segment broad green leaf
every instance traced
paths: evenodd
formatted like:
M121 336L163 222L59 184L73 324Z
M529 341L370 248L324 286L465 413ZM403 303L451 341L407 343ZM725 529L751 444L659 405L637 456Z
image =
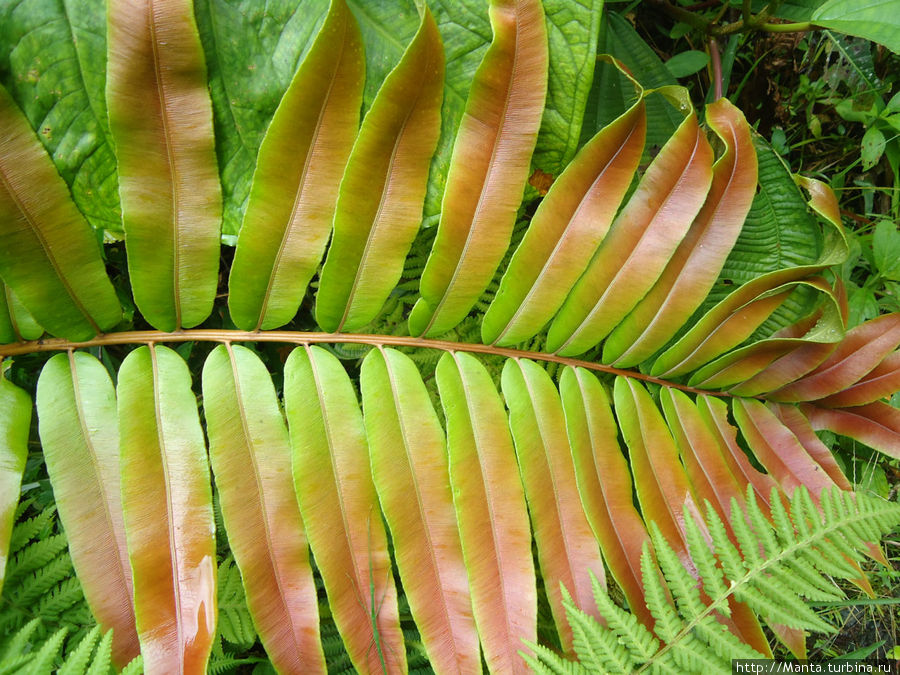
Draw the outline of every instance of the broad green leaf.
M867 171L871 169L878 163L885 151L886 141L884 134L878 127L873 126L868 129L864 135L860 145L860 150L863 170Z
M371 350L364 361L361 372L362 398L374 483L389 528L404 591L430 661L436 672L480 672L480 651L450 485L444 435L425 386L412 360L396 350Z
M99 245L90 227L73 202L66 186L26 120L4 88L0 87L0 231L4 244L0 252L0 275L37 321L52 334L74 340L84 340L113 327L121 317L121 309L104 267Z
M212 112L203 53L190 0L171 1L161 7L148 0L108 3L108 68L106 90L110 125L118 162L120 195L130 278L136 304L146 320L158 330L169 331L197 325L209 316L217 288L222 202L214 142Z
M274 666L283 672L325 673L325 663L320 640L316 591L309 562L308 547L291 475L291 454L289 438L271 379L263 363L247 348L229 345L218 346L208 357L203 367L203 393L210 456L230 548L241 572L248 607L261 640Z
M900 14L895 0L829 0L812 12L811 21L818 26L861 37L884 45L894 52L900 55Z
M425 7L420 28L400 62L387 78L365 117L344 172L334 216L332 240L320 279L316 302L316 321L328 332L352 331L367 324L376 317L401 275L407 253L420 226L430 164L440 130L440 108L443 86L443 52L437 27L429 10Z
M604 344L603 361L621 367L632 366L644 360L665 344L689 318L710 290L739 234L754 195L757 181L757 163L748 125L741 112L724 99L706 106L706 121L725 145L725 151L713 166L713 179L705 203L658 281L628 316L616 326Z
M73 564L92 612L104 630L114 629L113 653L117 666L122 667L140 654L132 597L133 589L131 569L128 558L121 494L120 465L115 391L107 370L96 358L82 351L54 355L41 370L36 397L40 436L46 468L51 480L60 519L65 529Z
M801 404L800 408L815 430L826 430L852 438L896 459L900 459L900 410L882 401L878 401L866 405L844 408L831 409L809 404Z
M553 75L548 82L547 101L533 158L534 165L552 175L557 175L569 164L578 148L586 102L593 78L598 35L604 0L587 0L583 2L572 2L568 0L545 0L543 4L546 18L549 53L549 68Z
M705 52L694 50L689 50L676 54L665 62L665 66L674 78L683 78L694 74L706 67L709 62L709 56Z
M364 64L358 26L343 0L334 0L314 44L299 67L274 116L260 148L258 161L229 279L229 307L234 324L246 330L271 329L289 322L295 315L312 276L320 262L330 231L341 178L356 135L364 74Z
M589 141L554 183L540 204L500 283L500 287L482 322L482 340L487 344L513 345L532 337L550 320L563 303L604 238L630 185L643 149L646 122L643 102L640 98L633 106Z
M15 519L15 514L19 499L21 481L28 453L28 442L31 419L32 403L27 393L0 376L0 589L2 589L9 550L10 539Z
M652 626L653 620L644 601L640 562L643 546L650 541L643 522L633 502L633 485L628 465L617 440L618 428L613 417L608 395L597 378L586 369L566 367L560 379L560 393L565 415L567 435L573 457L576 481L587 518L601 547L606 564L627 599L631 610L645 626Z
M104 92L106 72L106 3L89 0L64 0L57 2L27 0L23 2L3 2L0 9L0 79L21 108L69 188L80 211L94 228L119 233L122 229L115 156L109 130Z
M204 673L216 631L216 557L211 488L206 450L188 366L177 353L165 347L143 346L127 355L120 368L117 385L122 497L129 559L133 576L135 616L146 673Z
M15 342L21 339L18 333L16 324L15 317L10 306L10 291L0 279L0 344L6 344Z
M900 233L896 224L886 220L882 220L876 225L872 243L873 255L877 269L884 278L900 281Z
M606 11L601 22L601 31L598 41L598 52L609 54L624 63L634 78L646 88L657 88L678 83L653 50L638 34L628 20L615 12ZM633 102L631 87L627 79L607 63L598 62L594 74L594 82L588 97L582 131L582 140L589 138L604 126L623 113ZM642 162L649 162L654 152L663 146L682 121L682 114L661 95L647 96L647 147Z
M301 60L312 44L328 8L328 0L269 0L263 4L255 0L206 0L195 4L196 18L206 57L213 110L216 144L223 195L223 234L233 237L238 234L249 194L258 150L270 121Z
M529 508L541 573L564 650L571 651L573 635L563 605L563 586L579 607L599 618L592 602L591 573L605 586L605 573L598 543L587 520L578 492L572 457L566 435L565 419L558 392L546 371L533 361L508 359L504 365L502 377L502 389L509 411L509 424L515 443L516 454Z
M36 340L42 336L44 331L18 299L10 288L0 281L0 343L8 343L18 341Z
M517 471L515 453L503 405L488 372L476 358L467 353L443 354L437 366L436 377L446 421L451 485L469 583L473 612L489 670L507 673L527 673L527 666L519 654L523 639L536 642L537 606L536 580L531 551L531 533L523 488Z
M679 128L646 171L636 189L613 223L607 236L550 326L547 341L548 350L569 356L587 351L610 333L651 288L662 273L704 202L712 179L712 152L683 89L677 88L671 93L681 104L686 116Z
M373 482L363 420L352 384L341 363L329 352L318 347L299 347L292 352L285 365L285 407L290 433L294 484L310 546L325 587L332 616L354 665L359 672L406 672L406 656L398 619L397 592L393 578L385 531Z
M410 334L432 336L447 332L464 318L487 286L507 248L527 177L545 100L547 71L547 40L542 7L537 0L493 0L489 9L495 37L475 76L455 143L442 204L441 220L433 247L420 282L420 297L409 318Z
M364 46L366 79L362 102L362 108L364 112L371 107L386 77L398 65L420 25L420 15L417 11L417 4L425 5L415 0L380 0L374 3L366 0L347 0L348 5L357 21Z

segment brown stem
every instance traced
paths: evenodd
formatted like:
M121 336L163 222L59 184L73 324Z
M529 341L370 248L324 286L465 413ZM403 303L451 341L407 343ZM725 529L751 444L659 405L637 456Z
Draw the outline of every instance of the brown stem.
M86 341L74 342L59 338L51 338L28 342L0 345L0 361L7 356L120 344L143 344L152 345L157 343L198 341L227 343L238 342L276 342L303 345L322 343L364 344L378 347L386 345L392 346L425 348L451 352L459 351L550 362L628 377L696 394L731 395L723 392L713 392L671 382L635 371L621 369L597 363L540 352L499 347L474 343L466 343L402 336L363 334L344 334L290 331L266 331L262 332L214 329L193 329L174 332L148 331L131 331L103 334Z
M712 36L709 40L709 47L712 69L712 75L714 91L714 100L720 100L723 96L723 82L721 60L716 38Z

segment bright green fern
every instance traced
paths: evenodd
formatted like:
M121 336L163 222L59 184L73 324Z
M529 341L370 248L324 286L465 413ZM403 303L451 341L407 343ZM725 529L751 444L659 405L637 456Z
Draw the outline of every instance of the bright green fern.
M686 538L699 581L689 572L653 522L650 529L656 558L645 545L642 561L645 600L656 622L652 631L612 601L596 579L592 579L598 611L607 623L606 627L575 606L567 594L565 604L578 663L567 661L546 647L528 644L535 654L522 654L537 673L721 672L730 674L732 658L764 658L728 630L716 616L730 616L729 598L742 602L769 621L805 631L835 632L805 602L840 599L844 594L828 577L854 580L861 573L853 561L862 560L862 551L900 523L900 505L870 496L839 491L823 492L818 508L805 488L795 489L788 511L776 492L771 496L771 524L748 488L746 511L732 500L731 536L726 525L708 503L705 525L685 509Z

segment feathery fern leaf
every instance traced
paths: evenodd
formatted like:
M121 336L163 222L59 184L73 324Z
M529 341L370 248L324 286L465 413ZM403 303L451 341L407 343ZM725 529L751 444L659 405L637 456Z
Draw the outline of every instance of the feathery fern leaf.
M705 523L685 508L684 518L693 533L708 528L713 540L692 537L691 557L708 561L697 568L708 598L703 600L694 578L690 576L653 522L650 528L656 554L665 574L665 583L653 571L649 548L643 553L647 574L644 578L645 592L658 620L654 630L659 642L640 623L614 620L624 612L612 603L602 586L593 578L598 607L608 624L602 625L568 601L566 607L568 621L581 637L575 643L575 651L581 665L589 672L638 672L656 670L731 672L731 659L762 657L730 635L715 619L716 612L725 611L729 596L738 595L763 616L778 609L778 619L808 630L835 630L809 609L802 598L812 599L788 579L774 576L772 571L811 550L825 561L813 573L822 585L828 584L822 574L836 556L847 555L860 560L868 538L877 538L900 524L900 505L862 494L854 495L833 490L821 494L821 511L813 507L807 489L801 485L790 500L790 510L784 509L777 494L772 495L772 504L779 504L778 528L770 524L749 488L745 508L734 505L731 520L737 533L739 523L752 523L753 533L748 530L740 536L746 545L737 556L713 507L708 503ZM539 650L533 661L556 673L571 665L549 650ZM823 547L838 537L845 542L840 552L829 552ZM652 650L637 654L631 645L653 645ZM757 548L761 540L770 543L762 557ZM720 568L709 564L711 555L724 564ZM849 566L841 578L851 578L856 571ZM675 599L675 607L665 600L669 594ZM730 563L722 559L723 553L729 556Z

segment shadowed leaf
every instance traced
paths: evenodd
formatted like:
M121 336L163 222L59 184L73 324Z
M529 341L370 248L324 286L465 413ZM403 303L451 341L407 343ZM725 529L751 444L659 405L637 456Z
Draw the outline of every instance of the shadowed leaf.
M52 334L74 340L84 340L113 327L121 317L121 308L105 271L98 243L90 227L71 199L67 187L24 117L5 89L0 86L0 237L4 238L0 252L0 275L37 321Z

